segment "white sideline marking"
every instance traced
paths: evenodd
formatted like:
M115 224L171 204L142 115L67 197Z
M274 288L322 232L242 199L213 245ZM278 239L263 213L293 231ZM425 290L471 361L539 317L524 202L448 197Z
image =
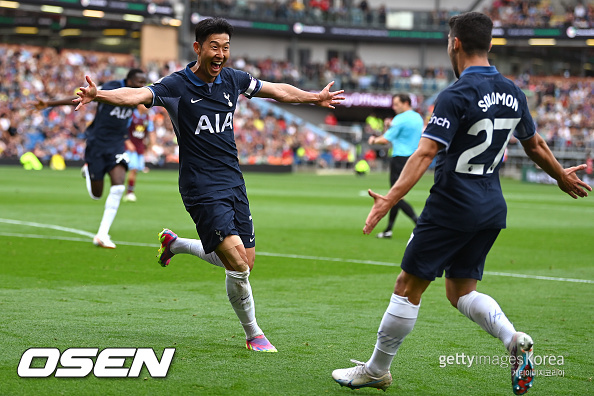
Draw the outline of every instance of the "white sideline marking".
M273 257L278 257L307 260L313 260L375 265L397 267L401 264L385 262L366 260L346 259L327 257L310 256L278 253L262 252L257 252L258 255ZM484 275L511 277L529 279L579 283L594 284L594 280L554 277L513 273L484 271ZM77 234L87 236L92 239L94 235L85 231L53 225L6 219L0 218L0 223L6 223L53 229ZM60 240L82 242L89 242L89 239L61 236L52 236L31 234L9 233L0 232L0 236L9 236L23 238L43 239ZM114 241L117 244L131 246L158 248L159 245L155 244L134 242Z
M90 237L93 238L95 234L90 233L85 231L71 228L63 227L56 225L46 224L31 222L16 220L6 219L0 218L0 223L4 223L28 226L42 228L59 230L60 231L70 232L72 233Z
M9 236L25 238L39 239L62 240L66 241L85 242L90 242L94 236L94 234L90 234L90 238L81 238L62 236L52 236L44 235L28 234L10 233L6 233L0 232L0 236ZM115 243L121 245L133 246L158 248L160 246L156 244L134 242L116 241L112 241Z

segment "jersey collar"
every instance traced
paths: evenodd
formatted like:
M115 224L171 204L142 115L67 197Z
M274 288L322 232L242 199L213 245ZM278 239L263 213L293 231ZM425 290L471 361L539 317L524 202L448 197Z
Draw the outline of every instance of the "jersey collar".
M197 86L202 86L207 84L203 81L192 72L191 68L195 65L197 61L193 61L188 64L185 69L185 73L188 78L193 84ZM219 84L223 81L219 73L216 78L214 82L215 84Z
M492 74L497 74L498 72L495 66L469 66L461 73L460 77L464 76L466 74L474 73L487 74L494 75Z

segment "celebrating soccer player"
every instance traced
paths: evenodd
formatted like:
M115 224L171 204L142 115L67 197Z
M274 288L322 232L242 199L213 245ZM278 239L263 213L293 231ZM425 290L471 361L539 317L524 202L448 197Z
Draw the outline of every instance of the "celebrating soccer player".
M145 88L124 88L108 91L98 90L91 78L87 75L88 86L80 89L77 109L93 100L116 105L136 106L141 103L148 107L156 105L165 107L169 114L179 143L179 190L186 209L194 221L200 240L180 238L168 228L159 233L161 245L157 259L162 266L167 266L174 255L182 253L195 255L212 264L226 268L226 288L229 300L245 331L247 348L255 351L276 352L276 348L266 338L257 323L249 278L255 260L255 234L243 177L239 167L233 127L233 117L239 95L265 97L288 103L311 103L331 109L343 99L340 95L343 91L330 91L333 81L318 93L306 92L291 85L261 81L242 71L224 67L230 56L230 44L233 28L226 20L219 18L207 18L196 24L193 48L198 60L187 65L185 69L174 73Z

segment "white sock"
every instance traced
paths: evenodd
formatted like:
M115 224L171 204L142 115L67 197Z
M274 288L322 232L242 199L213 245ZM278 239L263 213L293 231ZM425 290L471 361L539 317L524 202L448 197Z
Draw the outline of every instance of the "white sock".
M205 253L201 240L182 238L178 237L176 240L171 243L170 248L172 253L177 254L191 254L200 258L216 266L223 267L224 269L224 265L216 253L212 252L208 254Z
M381 376L388 372L391 364L400 346L404 339L412 330L415 324L418 314L420 303L417 305L411 304L408 298L393 294L391 298L390 303L383 317L378 330L377 340L374 351L371 358L366 364L366 368L369 373L374 376Z
M98 232L97 234L103 236L108 235L111 226L114 220L118 210L121 199L125 189L125 185L115 185L110 187L110 191L105 203L105 207L103 215Z
M242 272L226 270L226 288L228 297L231 304L242 325L246 335L246 339L251 339L263 333L257 324L255 316L255 307L250 284L248 279L249 275L249 271Z
M457 306L458 310L467 317L479 325L483 329L493 336L500 339L507 349L511 341L515 332L514 327L503 312L497 302L491 297L485 294L480 293L476 291L473 291L459 298Z

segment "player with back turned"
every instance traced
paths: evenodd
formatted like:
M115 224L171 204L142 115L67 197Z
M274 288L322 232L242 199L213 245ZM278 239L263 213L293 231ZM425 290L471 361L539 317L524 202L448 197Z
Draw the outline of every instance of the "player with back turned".
M181 238L167 228L159 234L161 245L157 259L162 266L167 266L174 255L182 253L195 255L212 264L225 268L226 276L225 284L228 298L245 332L247 348L255 351L276 352L276 348L270 343L256 322L254 301L248 277L253 267L255 258L255 233L243 176L239 166L233 128L233 118L240 93L249 98L256 96L270 98L287 103L311 103L331 109L342 100L341 91L330 92L331 83L318 93L306 92L291 85L261 81L242 71L224 67L230 55L230 44L233 28L225 19L208 17L197 24L195 29L196 41L192 44L198 60L187 65L185 69L165 77L146 88L133 89L125 88L109 91L98 90L92 80L87 76L88 87L82 87L79 93L79 107L93 100L119 105L135 106L139 104L164 106L170 117L179 143L179 190L186 209L194 221L200 240Z
M397 278L394 293L379 326L375 348L370 359L351 368L334 370L332 374L334 380L343 386L353 388L372 387L386 389L392 382L390 366L405 337L412 331L418 316L422 294L434 279L445 274L445 292L450 303L484 330L501 341L510 354L512 389L515 394L525 394L533 383L533 339L525 333L518 332L493 298L477 291L477 283L482 277L486 257L502 228L506 227L507 208L500 186L499 171L505 149L512 135L519 139L527 155L557 182L560 189L574 198L586 197L591 188L577 177L575 172L586 168L585 164L565 169L557 161L544 140L536 131L524 94L515 84L501 75L488 61L493 23L488 16L474 11L452 17L449 22L448 54L458 80L438 95L433 113L416 150L409 159L399 179L385 197L368 190L375 201L362 231L368 235L387 212L418 182L437 155L434 184L406 248L401 264L402 271Z

